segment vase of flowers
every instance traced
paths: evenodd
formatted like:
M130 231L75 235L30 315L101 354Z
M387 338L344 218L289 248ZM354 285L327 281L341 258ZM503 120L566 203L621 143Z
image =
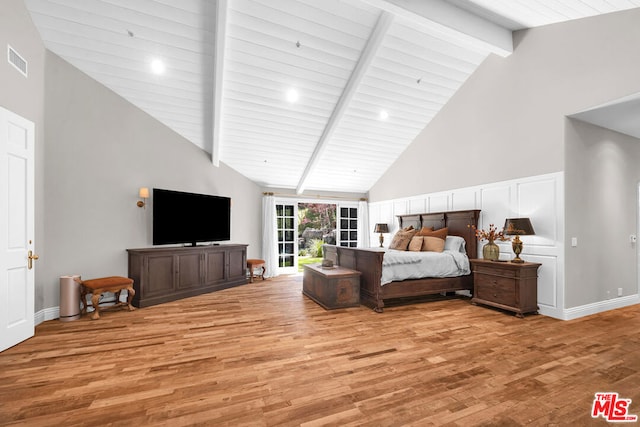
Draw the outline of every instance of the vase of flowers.
M504 235L504 230L498 231L497 227L493 224L489 224L489 230L479 229L473 226L472 227L475 231L476 237L481 240L487 240L488 242L483 246L482 250L484 259L493 260L493 261L498 260L500 251L498 245L494 243L497 240L504 241L508 241L511 239Z

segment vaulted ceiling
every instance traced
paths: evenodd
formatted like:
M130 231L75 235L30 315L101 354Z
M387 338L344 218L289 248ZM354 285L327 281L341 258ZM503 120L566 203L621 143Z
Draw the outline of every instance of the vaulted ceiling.
M414 139L489 54L508 56L512 51L511 33L516 30L636 7L640 7L638 0L217 0L25 0L46 47L210 154L213 168L221 161L264 187L353 192L366 192Z

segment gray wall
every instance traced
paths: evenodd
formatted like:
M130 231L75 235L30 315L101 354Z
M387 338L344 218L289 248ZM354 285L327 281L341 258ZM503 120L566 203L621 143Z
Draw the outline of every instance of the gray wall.
M638 72L640 68L640 9L627 11L521 31L514 34L515 52L508 58L490 56L469 79L369 192L371 201L379 201L555 172L564 171L564 116L633 93L640 91Z
M232 242L249 244L248 257L261 257L261 192L259 186L223 164L217 168L212 165L209 155L148 115L52 53L46 52L46 79L45 128L46 140L46 266L39 271L39 280L45 291L46 306L57 305L59 275L80 274L85 278L127 274L127 248L151 246L152 206L143 209L136 207L139 187L154 187L232 197Z
M617 297L618 288L623 288L623 296L638 294L638 262L636 245L630 243L629 236L637 233L638 215L638 186L640 179L640 140L576 120L566 119L566 129L565 214L566 220L565 233L569 242L571 237L578 237L578 247L565 246L565 291L567 307L574 307Z
M45 242L45 223L44 196L45 192L44 169L45 160L44 153L44 64L45 48L25 6L22 0L2 0L0 7L0 105L5 108L35 123L35 207L35 228L34 251L42 256ZM11 45L28 63L28 78L25 77L7 62L7 44ZM43 262L37 261L36 266L36 277L35 304L38 309L44 307L44 291L38 283L38 271Z

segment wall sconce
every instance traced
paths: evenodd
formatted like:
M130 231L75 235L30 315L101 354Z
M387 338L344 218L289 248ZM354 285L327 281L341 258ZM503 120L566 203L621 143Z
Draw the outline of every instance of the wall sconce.
M146 204L146 199L149 198L149 189L146 187L141 187L139 190L139 197L143 199L144 200L140 200L137 202L137 206L141 208L145 208Z
M389 232L387 223L378 223L375 225L374 232L376 233L380 233L379 239L380 245L380 247L383 247L384 238L383 233L387 233Z
M519 256L523 248L523 244L519 237L521 235L536 235L529 218L511 218L505 220L505 224L503 229L505 235L516 235L512 243L512 248L515 254L515 258L510 262L515 263L523 263L524 261Z

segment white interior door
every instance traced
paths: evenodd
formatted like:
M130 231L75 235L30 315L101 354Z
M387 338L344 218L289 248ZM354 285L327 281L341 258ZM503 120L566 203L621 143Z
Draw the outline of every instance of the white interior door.
M0 295L0 352L34 335L34 271L31 267L33 259L28 259L34 249L34 127L33 123L5 109L0 107Z

